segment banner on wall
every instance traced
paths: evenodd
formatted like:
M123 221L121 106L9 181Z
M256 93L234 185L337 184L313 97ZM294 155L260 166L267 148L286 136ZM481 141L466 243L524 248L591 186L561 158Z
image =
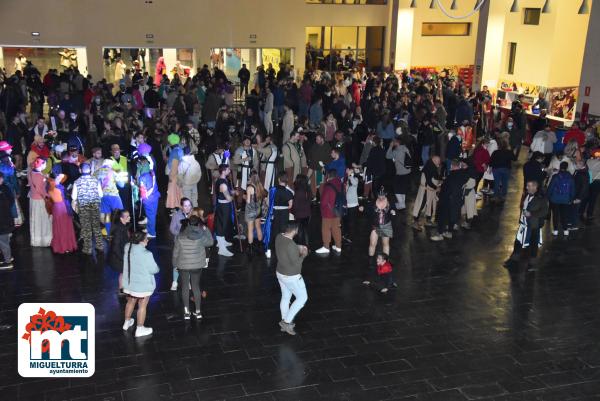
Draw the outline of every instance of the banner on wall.
M270 49L264 48L266 49L262 49L262 63L265 67L265 70L269 63L271 63L273 67L277 72L279 68L279 64L281 61L281 51L278 49Z
M527 83L511 81L512 80L501 79L498 84L498 89L507 92L515 92L521 94L533 96L538 96L539 92L546 93L547 88L537 85Z
M558 88L549 88L550 100L550 114L554 116L570 120L574 119L578 93L578 87L560 87Z

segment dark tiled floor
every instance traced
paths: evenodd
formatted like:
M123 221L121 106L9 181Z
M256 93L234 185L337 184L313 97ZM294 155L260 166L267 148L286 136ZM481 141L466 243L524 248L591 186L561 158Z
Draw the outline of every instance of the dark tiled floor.
M171 280L169 240L153 241L150 246L162 264L158 290L150 304L149 323L156 333L150 338L136 340L121 330L123 306L115 296L116 278L112 271L79 256L53 256L49 250L19 246L15 271L0 272L0 358L0 400L96 400L100 401L151 400L207 401L212 400L402 400L433 401L474 400L502 401L523 400L600 400L600 322L596 317L600 308L598 226L590 226L567 239L547 239L538 271L509 273L500 266L511 250L518 210L518 177L505 207L484 205L472 232L460 232L455 239L436 244L409 229L403 216L395 220L396 234L392 250L399 289L383 297L359 285L366 262L366 227L340 257L309 257L304 268L310 299L297 321L298 337L292 338L280 333L277 325L279 292L273 269L262 259L214 259L206 276L209 297L203 306L203 323L183 322L177 294L167 290ZM90 379L24 380L16 371L16 309L20 303L35 301L82 301L94 303L97 313L97 373Z

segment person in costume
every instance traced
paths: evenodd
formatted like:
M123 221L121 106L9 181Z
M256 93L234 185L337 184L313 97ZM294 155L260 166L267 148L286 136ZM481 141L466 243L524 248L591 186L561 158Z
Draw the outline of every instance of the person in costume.
M48 195L52 202L52 234L51 247L54 253L61 254L70 253L77 250L77 243L74 230L70 204L66 198L64 191L65 189L62 184L66 177L62 174L55 175L51 172L48 182Z
M251 172L255 169L259 167L259 162L258 153L252 145L252 141L250 137L247 136L243 139L242 144L235 152L233 158L233 164L239 168L239 179L237 182L237 187L245 191L249 182Z
M83 241L82 253L91 255L92 251L92 245L95 244L96 249L101 253L104 249L104 244L102 238L102 225L99 218L100 214L100 204L102 196L102 187L98 179L91 175L91 167L89 163L83 163L81 166L81 176L74 182L71 196L72 198L72 208L78 215L81 228L80 235Z
M263 240L266 250L265 254L267 258L271 258L271 251L274 247L277 235L284 232L286 226L289 221L289 214L293 204L294 192L288 186L287 173L283 171L278 174L277 181L277 185L271 188L269 192L269 207L265 222L265 226L263 230L264 235Z
M548 200L539 190L539 183L534 180L526 182L526 189L527 193L523 200L517 233L512 254L504 264L505 267L510 268L515 266L519 262L519 258L523 257L527 262L529 266L533 268L538 249L542 244L542 228L546 217L548 213Z
M146 214L147 222L146 226L148 238L156 238L156 219L160 194L158 190L158 185L156 179L155 173L153 169L154 163L150 154L152 149L150 145L142 142L137 149L139 156L137 160L136 181L139 187L140 196Z
M118 191L123 207L133 213L132 193L132 189L130 181L128 158L121 154L121 150L119 144L113 144L111 147L111 155L110 159L114 161L112 168L113 169Z
M219 167L225 164L229 164L227 159L226 159L223 146L219 143L217 143L215 150L208 156L206 161L205 166L210 175L211 179L211 187L210 189L212 197L212 203L214 204L216 200L215 185L216 181L219 177Z
M166 207L169 209L173 209L179 206L182 196L182 191L178 184L177 175L178 177L178 168L183 156L183 152L179 145L180 141L180 137L176 134L172 133L167 138L169 145L169 154L167 162L166 171L169 178L167 192Z
M255 138L257 144L256 148L259 155L261 168L260 169L260 177L263 183L264 190L269 191L271 187L275 185L276 173L276 165L279 153L276 145L272 143L272 138L270 135L266 136L264 142L259 142L261 136L257 134Z
M293 182L298 174L305 174L307 171L307 165L306 156L300 140L301 135L299 131L295 131L288 141L282 147L282 151L284 163L284 168L287 174L287 182Z
M47 179L42 173L46 165L45 160L38 156L31 164L31 170L29 174L29 178L30 194L29 192L30 202L29 212L31 245L33 247L49 247L52 240L52 218L47 212L45 199L48 198L47 185Z
M369 265L372 269L375 265L375 253L377 246L378 240L381 239L383 253L390 255L390 239L393 238L392 216L394 216L395 212L390 206L387 196L382 186L379 192L376 199L372 204L368 205L367 214L371 225L371 229L368 252L369 258ZM362 205L359 210L363 210Z
M221 165L219 169L220 175L215 184L216 199L215 214L215 234L219 251L218 254L229 257L234 255L227 248L231 243L227 242L226 237L232 235L233 219L233 197L236 193L232 189L231 184L227 178L231 172L228 165Z
M95 176L98 180L101 186L102 194L100 208L101 218L105 225L105 236L112 231L110 231L111 221L111 215L113 211L119 210L123 209L123 204L119 195L116 182L116 175L113 169L114 161L113 159L105 159L101 168L96 171Z

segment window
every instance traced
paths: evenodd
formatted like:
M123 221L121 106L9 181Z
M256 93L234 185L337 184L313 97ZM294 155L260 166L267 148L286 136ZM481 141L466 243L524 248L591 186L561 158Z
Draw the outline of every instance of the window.
M539 25L540 20L541 10L540 8L525 8L524 11L524 24L527 25Z
M471 23L446 23L424 22L422 25L422 36L470 36Z
M380 26L369 27L359 26L340 26L330 27L326 26L306 27L306 69L332 70L347 69L365 66L371 68L381 68L383 63L384 27Z
M509 42L509 48L508 69L508 74L514 74L515 62L517 46L517 43L513 42Z
M325 4L346 5L383 5L387 4L387 0L304 0L309 4Z

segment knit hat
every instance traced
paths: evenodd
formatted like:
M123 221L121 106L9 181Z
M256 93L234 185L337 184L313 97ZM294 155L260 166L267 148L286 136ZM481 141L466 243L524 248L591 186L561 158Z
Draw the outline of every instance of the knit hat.
M152 148L149 144L145 143L141 143L143 144L139 144L137 148L139 154L142 155L147 155L151 153Z
M175 145L180 143L180 138L177 134L173 133L169 135L168 134L167 140L170 145Z

